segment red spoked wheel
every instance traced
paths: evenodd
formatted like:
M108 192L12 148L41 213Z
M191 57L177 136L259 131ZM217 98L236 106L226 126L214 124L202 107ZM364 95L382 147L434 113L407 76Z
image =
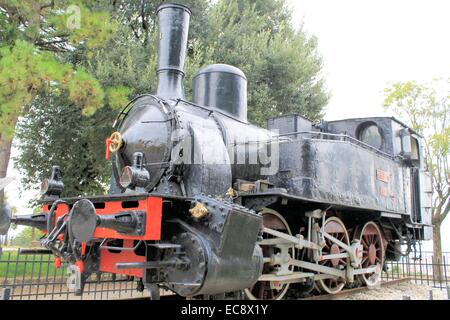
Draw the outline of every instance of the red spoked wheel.
M324 231L349 246L349 236L344 224L338 217L330 217L325 221ZM345 279L339 278L332 278L328 279L323 279L316 281L319 289L330 294L335 294L341 291L345 285ZM322 249L322 256L326 255L335 254L346 253L346 251L325 237L325 245ZM347 266L347 258L336 258L334 259L330 259L319 261L321 265L334 268L341 270Z
M385 254L382 234L380 229L376 223L371 221L367 223L362 227L357 228L354 238L360 241L363 247L363 254L361 264L361 268L367 268L377 266L377 271L373 273L361 275L361 278L367 286L374 286L378 284L381 280L381 271L383 266Z
M244 291L247 298L251 300L281 300L287 292L289 287L289 283L281 284L276 281L258 281L252 288L246 289ZM288 269L292 272L293 267L290 263L290 261L294 255L295 250L294 246L286 248L275 245L261 245L264 258L269 258L278 255L285 255L286 259L281 260L286 261L283 265L270 263L265 263L263 269L263 274L270 274L281 268ZM261 212L263 219L263 225L268 228L291 235L292 235L291 231L287 222L279 213L272 209L264 208ZM264 233L263 239L271 239L277 237Z

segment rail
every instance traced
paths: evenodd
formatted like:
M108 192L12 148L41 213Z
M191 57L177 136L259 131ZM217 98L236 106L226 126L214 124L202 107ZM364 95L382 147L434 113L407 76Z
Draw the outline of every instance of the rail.
M319 139L330 140L334 139L325 139L324 136L338 138L333 140L337 141L348 141L363 148L368 149L376 153L394 160L399 156L394 156L378 149L355 138L345 134L328 133L324 132L306 131L297 131L299 132L294 132L281 134L277 135L280 137L296 135L302 135L306 134L315 135L319 136Z

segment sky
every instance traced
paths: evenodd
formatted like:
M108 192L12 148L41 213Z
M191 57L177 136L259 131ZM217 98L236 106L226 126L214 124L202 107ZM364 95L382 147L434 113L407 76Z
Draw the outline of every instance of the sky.
M325 119L330 120L357 117L381 116L388 115L382 110L383 91L391 82L409 80L428 81L434 78L450 78L450 0L339 0L287 0L293 11L293 23L297 27L304 23L305 31L318 37L318 50L323 57L324 67L323 74L331 94L331 98L327 107ZM21 213L32 213L30 209L22 205L38 191L28 192L22 195L18 194L19 177L11 162L8 174L18 178L7 189L7 195ZM450 217L443 225L443 249L450 252ZM423 248L431 251L431 243L426 243Z
M318 36L319 50L324 60L324 75L332 95L325 118L329 120L350 117L385 115L382 109L383 91L392 81L416 80L427 81L437 77L450 78L450 1L446 0L338 0L289 0L289 4L293 11L293 24L298 27L303 21L306 32Z
M385 116L393 116L382 109L383 89L393 82L410 80L429 81L435 78L450 78L450 1L446 0L295 0L289 0L289 5L293 11L293 25L299 27L303 22L305 31L318 37L318 49L323 58L325 79L332 96L326 109L325 120L331 120L358 117ZM450 217L442 225L442 243L444 251L450 251ZM423 246L424 250L432 250L432 243L427 241Z

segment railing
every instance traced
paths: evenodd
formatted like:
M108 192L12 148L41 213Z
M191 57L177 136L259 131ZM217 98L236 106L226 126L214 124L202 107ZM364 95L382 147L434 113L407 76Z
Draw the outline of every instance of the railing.
M132 277L126 276L103 273L99 276L95 274L91 275L85 286L84 291L82 296L74 296L73 291L68 288L67 283L69 276L67 265L63 263L60 269L54 266L54 256L49 254L43 254L38 252L34 254L23 253L19 250L9 250L3 249L0 259L0 295L5 299L30 300L78 300L87 299L102 300L136 298L148 296L147 291L139 292L136 290L137 284Z
M387 271L382 273L382 279L387 281L395 279L405 278L408 277L417 284L426 285L431 286L435 288L446 289L449 287L450 265L448 264L450 257L450 252L443 252L442 259L434 257L432 252L421 252L421 254L411 254L405 257L403 257L398 261L387 261L386 263Z
M66 284L69 276L66 264L62 264L61 268L55 268L53 255L39 253L35 254L23 253L19 250L4 250L0 257L0 297L3 292L3 298L22 300L76 300L89 299L100 300L138 298L148 296L148 292L138 292L136 281L131 277L104 273L99 277L94 273L87 282L82 296L75 296ZM433 258L433 252L422 252L420 256L412 254L397 261L386 261L387 270L382 273L382 280L386 281L408 277L417 284L426 285L442 289L449 288L450 266L448 262L450 258L450 252L443 252L442 261Z
M307 131L297 131L299 132L294 132L279 134L278 137L294 136L301 135L299 136L306 135L310 135L314 139L335 140L340 141L344 141L349 142L360 147L367 149L378 154L391 159L395 159L396 157L368 144L357 139L353 137L343 133L329 133L325 132Z

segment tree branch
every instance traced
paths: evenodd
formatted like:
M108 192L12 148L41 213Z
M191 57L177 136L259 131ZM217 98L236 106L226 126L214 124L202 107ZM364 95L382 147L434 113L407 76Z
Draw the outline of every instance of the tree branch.
M65 43L69 40L65 39L60 39L62 40L43 41L38 41L34 43L37 46L46 46L56 44Z
M50 3L46 4L40 6L40 10L42 11L43 9L50 8L54 7L54 0L52 0Z
M441 224L444 221L448 214L450 210L450 203L448 196L446 200L445 200L447 203L445 207L441 213Z

